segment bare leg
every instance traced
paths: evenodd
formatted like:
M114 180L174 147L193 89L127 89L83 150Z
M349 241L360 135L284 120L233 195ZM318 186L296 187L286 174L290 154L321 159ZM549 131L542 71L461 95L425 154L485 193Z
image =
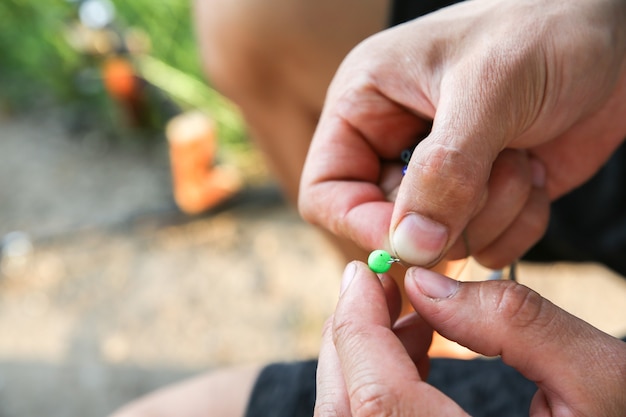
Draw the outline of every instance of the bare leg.
M255 367L219 371L205 374L155 392L128 405L116 412L111 417L203 417L209 416L232 417L243 417L255 381L262 368Z
M266 157L277 179L292 202L296 200L300 176L304 161L323 103L327 88L337 67L349 50L366 37L383 29L387 22L389 0L321 0L313 2L286 0L196 0L196 23L204 67L212 84L240 107L255 141Z

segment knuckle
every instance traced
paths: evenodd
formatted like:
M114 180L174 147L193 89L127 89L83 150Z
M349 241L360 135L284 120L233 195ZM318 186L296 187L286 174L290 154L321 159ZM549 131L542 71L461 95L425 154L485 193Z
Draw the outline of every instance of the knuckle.
M438 190L434 210L443 210L447 213L451 210L466 209L468 203L476 205L481 196L476 194L477 184L483 183L482 172L486 172L477 161L467 161L467 155L458 149L435 143L428 151L417 153L429 156L425 158L418 158L415 162L417 166L415 171L420 173L420 183L415 185L415 192L422 197L426 198L429 196L423 195L423 190ZM459 207L449 207L453 203ZM438 201L440 206L436 207Z
M338 411L336 405L332 399L327 398L324 396L317 396L315 403L314 410L314 417L350 417L347 415Z
M348 319L340 319L336 317L332 325L332 332L333 340L336 345L344 341L349 341L354 339L365 331L364 329L360 329L358 325L352 320Z
M550 315L549 302L534 291L525 286L512 282L505 282L505 287L496 300L496 311L499 313L500 317L513 327L525 328L531 326L536 326L543 327L553 319L553 314Z
M332 316L326 320L323 326L322 331L322 338L324 339L329 336L332 335L333 331L333 316Z
M330 229L336 218L326 214L332 213L333 201L330 196L328 191L317 182L305 182L309 180L307 179L301 183L298 200L298 210L301 217L307 222L314 225L318 225ZM315 181L320 181L316 179Z
M378 336L373 333L371 329L350 319L342 319L340 320L336 318L332 328L332 339L336 348L340 353L341 356L350 357L358 356L359 351L361 350L364 343L368 343Z
M353 417L374 417L395 416L397 406L400 402L398 395L390 390L365 371L354 374L354 380L348 392ZM343 354L349 356L351 352L358 350L361 343L364 339L371 340L373 336L371 330L355 321L348 319L334 319L332 330L334 343ZM337 412L332 405L320 398L320 404L316 407L323 416L338 416Z
M396 415L396 406L400 403L400 399L394 394L383 387L375 383L367 383L359 386L350 394L352 409L352 413L354 417L391 417Z

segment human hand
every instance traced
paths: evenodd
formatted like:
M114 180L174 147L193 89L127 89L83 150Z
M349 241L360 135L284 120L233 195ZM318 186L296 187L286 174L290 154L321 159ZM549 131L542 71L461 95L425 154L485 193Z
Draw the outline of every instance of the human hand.
M424 381L424 355L430 340L424 340L416 331L424 332L426 322L443 335L485 355L500 355L503 361L537 384L538 390L533 399L530 410L530 416L623 416L626 412L624 389L626 385L626 343L610 336L562 310L529 289L512 281L495 281L460 283L426 269L410 268L406 275L405 286L410 300L418 315L412 320L413 332L405 331L401 338L392 329L392 318L387 307L385 293L376 276L363 264L354 262L346 269L340 298L333 318L327 322L319 360L315 416L364 416L387 415L436 416L467 416L465 412L448 397Z
M329 88L326 103L308 155L301 183L299 207L303 217L359 244L366 249L385 248L409 264L432 265L447 254L453 259L471 254L483 265L498 269L520 256L542 236L547 224L550 202L588 180L626 137L626 3L620 0L521 1L479 0L452 6L373 36L352 51L341 66ZM415 150L402 183L398 158L403 149L411 147L419 137L425 137ZM388 195L400 184L394 203Z

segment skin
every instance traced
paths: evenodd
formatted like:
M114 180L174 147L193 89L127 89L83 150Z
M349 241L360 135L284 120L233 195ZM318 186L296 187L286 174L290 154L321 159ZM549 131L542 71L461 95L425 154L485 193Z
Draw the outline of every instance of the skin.
M559 308L528 288L511 281L495 281L460 283L430 270L414 267L407 271L405 285L411 303L417 313L411 321L394 324L396 307L388 284L382 285L377 276L361 263L355 262L347 266L342 285L343 290L334 315L326 324L318 368L316 417L331 416L468 416L465 412L447 396L425 382L425 353L430 340L424 335L432 327L448 338L487 356L501 356L502 360L536 383L538 388L531 405L529 416L623 416L626 411L626 398L622 393L626 382L626 343L604 333ZM593 372L589 372L589 363L593 363Z
M349 51L362 40L386 27L389 0L321 0L313 3L288 0L196 0L194 14L203 66L211 85L239 106L255 142L262 151L287 197L294 203L297 199L300 177L307 151L321 111L326 91L338 66Z
M447 254L453 259L471 254L484 265L498 269L519 257L542 236L546 228L550 202L581 184L596 172L626 137L626 28L626 3L618 0L526 1L479 0L455 5L375 35L357 46L341 65L329 89L326 101L305 165L301 185L299 208L304 218L369 249L385 248L410 265L432 265ZM423 137L410 162L407 174L401 182L388 180L388 170L403 150L414 144Z
M232 417L239 417L244 415L247 403L254 384L261 370L260 366L245 367L220 370L204 374L172 385L156 391L131 403L116 411L111 417L204 417L209 416Z

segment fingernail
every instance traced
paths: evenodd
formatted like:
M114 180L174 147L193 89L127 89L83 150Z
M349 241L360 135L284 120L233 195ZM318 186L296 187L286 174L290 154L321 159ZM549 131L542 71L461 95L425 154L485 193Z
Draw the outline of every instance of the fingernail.
M408 213L402 220L394 232L391 240L395 254L401 260L414 265L427 265L435 261L440 257L448 238L448 233L446 228L442 225L415 213Z
M410 273L412 278L421 292L428 297L434 299L444 299L452 297L458 290L459 286L459 282L427 269L421 268L412 268Z
M356 266L355 262L350 262L346 267L344 270L341 282L340 289L340 295L342 295L348 287L352 281L356 273Z
M546 181L546 169L543 163L537 158L531 157L529 161L530 166L531 170L531 179L534 187L541 188L545 187Z

